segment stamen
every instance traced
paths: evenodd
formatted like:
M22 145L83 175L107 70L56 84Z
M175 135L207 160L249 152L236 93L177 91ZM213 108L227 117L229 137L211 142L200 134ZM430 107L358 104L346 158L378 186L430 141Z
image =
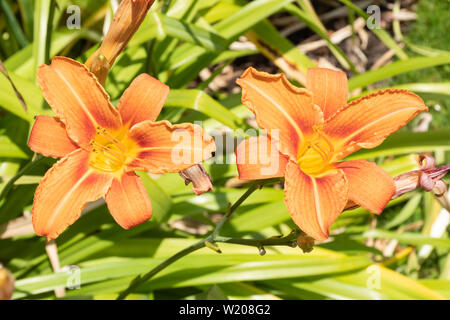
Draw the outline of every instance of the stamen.
M112 164L121 165L119 164L124 163L120 160L122 159L116 158L106 153L101 154L106 158L110 160Z
M91 161L89 164L91 167L100 171L111 173L117 171L111 168L112 167L102 166L98 165L95 161Z
M116 156L109 154L103 151L101 153L97 150L93 151L99 154L99 155L104 157L109 160L110 160L111 164L115 164L118 165L122 163L123 163L123 158L120 158Z
M320 130L315 127L314 129L317 134L318 134L321 139L325 141L329 148L329 153L333 153L334 152L334 148L332 143L328 137Z
M120 150L124 152L126 151L126 147L122 144L122 142L112 135L105 129L100 127L98 127L97 134L99 134L106 138L108 141L116 145Z
M326 161L328 159L326 151L322 149L319 143L316 143L310 146L319 154L323 161Z
M90 142L91 152L91 157L89 163L91 167L99 171L111 173L120 170L123 166L128 156L126 146L118 139L105 129L97 126L96 131L96 136Z
M112 169L119 167L124 163L121 159L114 158L104 153L100 153L92 160L90 162L91 165L98 168L103 170L110 169L114 171L116 171Z
M115 151L108 147L102 145L94 141L93 142L91 145L96 147L105 152L111 153L110 154L115 156L119 159L123 158L124 154L118 153L120 152Z

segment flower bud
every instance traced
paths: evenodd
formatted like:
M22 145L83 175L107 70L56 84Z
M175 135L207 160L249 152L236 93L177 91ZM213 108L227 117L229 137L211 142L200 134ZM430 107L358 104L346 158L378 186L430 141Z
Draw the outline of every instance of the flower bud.
M14 289L14 278L10 272L6 269L4 268L0 268L0 300L10 300L12 296Z
M123 0L120 4L115 14L110 27L100 47L86 62L86 66L91 69L94 61L98 55L103 55L106 59L110 68L119 54L121 53L131 38L136 32L143 21L154 0Z
M98 79L99 83L103 86L105 85L107 76L110 68L110 65L107 60L106 57L101 54L98 54L93 58L91 63L90 70L93 74L95 74Z
M314 246L315 242L313 238L307 235L302 235L298 237L297 243L298 245L303 252L304 253L308 253L312 251Z

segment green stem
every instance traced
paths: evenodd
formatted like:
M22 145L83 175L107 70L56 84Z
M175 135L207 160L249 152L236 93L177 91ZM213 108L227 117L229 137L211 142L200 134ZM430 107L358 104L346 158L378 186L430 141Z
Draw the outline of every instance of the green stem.
M129 286L125 291L121 292L117 298L117 300L122 300L126 298L129 294L137 288L143 283L149 280L161 271L178 260L190 253L205 247L205 240L196 243L180 251L174 255L169 258L165 260L143 276L138 276L133 280Z
M215 238L219 233L223 227L225 223L229 218L234 211L255 191L260 188L263 184L259 184L255 181L248 189L233 205L228 208L225 214L219 222L214 230L211 234L206 240L213 243L215 239Z
M38 0L35 2L34 17L33 54L35 66L35 71L41 65L48 62L49 59L50 41L51 30L53 13L55 6L53 0Z
M249 246L253 246L258 248L262 248L265 246L281 246L292 245L298 238L302 233L300 230L293 230L290 234L284 237L274 237L266 239L249 239L233 238L218 236L215 238L215 242L220 243L227 243L243 245Z
M232 205L230 205L222 218L216 226L212 233L206 238L180 251L162 262L143 276L137 276L124 291L121 292L117 298L117 300L123 300L133 291L138 288L141 284L149 280L161 271L180 259L189 254L202 248L206 247L206 243L214 244L216 242L226 242L233 243L232 240L237 241L237 239L219 237L218 235L221 230L232 214L252 193L259 189L265 184L279 180L277 179L269 179L262 181L255 181L241 197ZM250 239L240 239L243 241L239 244L246 244L259 247ZM281 243L280 238L271 238L273 239L261 240L254 240L260 243L266 241L270 242L276 240L275 243ZM286 244L286 239L284 239L285 243ZM292 240L290 240L291 244Z
M15 176L11 178L5 186L0 194L0 202L7 195L14 184L17 180L29 171L38 165L38 164L45 158L40 155L36 155L36 157L21 169Z

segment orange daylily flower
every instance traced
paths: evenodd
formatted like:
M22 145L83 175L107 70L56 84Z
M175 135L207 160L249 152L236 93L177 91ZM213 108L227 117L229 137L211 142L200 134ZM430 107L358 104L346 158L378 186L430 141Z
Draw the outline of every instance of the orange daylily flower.
M65 57L55 57L50 65L43 65L38 69L37 78L45 98L58 118L47 116L38 116L32 130L28 144L32 150L43 155L61 159L45 174L36 191L33 204L33 224L36 234L52 239L56 238L65 228L76 221L86 203L104 196L110 212L118 224L127 230L151 218L152 207L142 181L133 171L144 170L152 173L179 172L209 158L215 150L213 138L206 134L199 125L187 124L172 125L167 121L155 122L168 95L169 89L166 85L146 74L142 74L135 79L120 99L117 110L111 105L109 97L95 77L84 65Z
M348 87L345 73L328 69L316 68L308 69L306 90L291 85L284 75L272 75L249 68L237 82L242 88L242 101L255 115L259 127L268 131L267 136L254 137L241 142L236 151L239 175L240 179L265 179L271 177L285 177L285 203L294 222L305 232L317 240L323 240L329 237L329 228L343 210L349 200L375 213L380 214L395 192L393 178L374 163L364 160L340 161L348 155L362 148L375 148L389 135L398 130L420 112L428 110L421 98L414 94L404 90L392 89L381 90L351 102L347 103ZM255 156L251 150L259 150L259 158L254 162L248 160ZM274 164L278 164L277 169L269 173L263 171Z

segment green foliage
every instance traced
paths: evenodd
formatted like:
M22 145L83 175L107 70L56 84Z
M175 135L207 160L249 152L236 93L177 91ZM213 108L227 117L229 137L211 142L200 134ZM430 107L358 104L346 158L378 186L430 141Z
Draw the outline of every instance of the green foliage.
M440 239L430 235L430 226L435 222L441 208L429 194L417 192L392 200L383 214L377 218L362 208L344 212L332 227L333 237L307 254L290 247L268 247L266 256L260 256L257 248L232 244L218 244L223 254L204 248L176 262L139 288L131 298L166 299L214 298L243 299L450 299L450 242L447 231ZM202 120L205 129L226 131L249 128L245 119L250 113L241 104L233 79L227 79L233 89L210 86L227 66L250 65L255 59L272 68L281 59L297 74L302 75L317 62L297 48L294 40L283 36L271 18L275 16L289 16L306 24L307 31L326 41L328 49L341 65L354 72L352 61L343 47L331 42L326 28L304 1L280 0L161 0L156 2L132 40L111 69L105 88L115 104L134 78L144 72L159 78L172 88L160 118L176 122ZM0 56L15 86L24 98L26 111L6 77L0 73L0 249L0 262L13 272L17 280L14 299L55 299L53 289L67 285L71 272L54 273L45 251L45 240L37 237L29 230L31 223L27 220L28 231L12 237L3 237L17 219L29 216L35 187L54 161L47 158L34 165L33 154L26 145L35 115L52 114L35 82L36 67L57 55L66 55L83 62L99 45L109 1L79 0L24 0L16 1L0 0ZM88 208L83 216L56 240L61 266L78 265L81 271L81 290L67 290L67 298L111 299L128 286L135 276L146 272L164 260L196 242L213 229L217 212L223 212L245 192L247 186L239 187L232 183L237 174L236 165L209 163L205 165L215 184L212 192L196 196L176 173L151 178L147 173L139 172L152 202L153 219L131 230L124 230L115 223L103 202ZM417 168L416 153L427 152L434 154L439 164L449 163L450 137L449 124L450 34L443 32L450 23L450 1L421 0L417 7L418 18L406 35L406 48L402 49L386 29L367 30L396 53L396 62L352 77L349 83L351 90L394 86L411 90L419 94L430 107L433 117L429 132L413 132L407 129L393 135L377 148L359 151L350 157L374 160L394 176ZM262 239L289 234L294 227L283 200L283 192L277 184L252 193L223 229L223 236L250 239ZM70 3L79 4L82 14L82 29L68 30L65 26L65 10ZM256 37L273 56L270 62L260 47L231 50L230 45L242 36ZM348 7L362 17L366 14L350 1L341 0L339 5ZM398 252L387 252L385 243L398 241ZM433 246L430 255L419 255L420 249L427 245ZM211 72L206 80L198 74L206 68ZM381 287L369 285L375 276L380 281ZM373 244L385 245L382 250ZM420 273L412 271L418 266Z
M450 22L450 1L445 1L433 0L427 1L421 0L417 6L417 19L408 33L406 39L409 50L417 54L423 51L415 52L418 49L423 49L425 53L434 55L435 51L450 52L450 35L443 30L448 30ZM450 64L437 67L428 68L395 77L391 82L393 85L418 82L430 82L438 84L447 81L450 77ZM448 127L450 123L450 99L447 94L427 94L425 98L428 104L432 106L440 105L438 107L434 107L430 110L435 119L434 124L441 127Z

